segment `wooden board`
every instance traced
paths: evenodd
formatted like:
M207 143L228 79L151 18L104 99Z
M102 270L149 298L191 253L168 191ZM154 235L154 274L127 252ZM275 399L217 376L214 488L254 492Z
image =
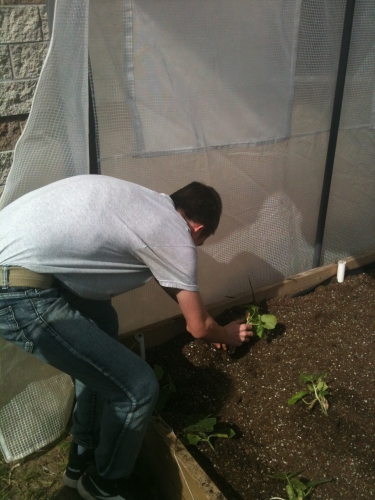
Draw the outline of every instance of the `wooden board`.
M163 494L163 500L224 500L226 499L181 443L177 439L173 431L165 422L158 418L153 418L148 427L144 441L142 452L144 453Z
M229 308L249 302L256 302L282 296L295 294L317 286L326 280L331 278L337 274L337 263L332 263L287 278L281 282L257 289L254 293L255 299L251 291L240 294L231 299L227 299L207 306L208 312L214 317ZM178 315L124 334L120 335L120 341L126 345L134 345L133 336L138 333L143 333L145 341L146 348L161 344L184 332L186 327L185 321L182 315ZM353 270L375 262L375 250L370 250L356 256L351 256L344 259L346 263L346 269Z

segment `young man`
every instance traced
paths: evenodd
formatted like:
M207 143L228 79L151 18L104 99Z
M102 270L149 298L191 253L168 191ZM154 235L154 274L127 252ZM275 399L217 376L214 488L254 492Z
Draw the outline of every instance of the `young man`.
M153 277L168 294L178 302L192 336L220 345L239 346L251 336L251 326L235 321L221 328L207 313L198 290L196 246L200 246L218 228L221 212L221 198L214 189L197 182L191 183L170 196L160 194L135 184L104 176L83 175L64 179L27 194L0 211L0 260L2 267L2 287L0 291L0 336L73 377L76 382L76 403L73 414L72 443L68 465L63 480L66 485L76 488L83 499L140 499L142 495L134 486L131 480L122 480L119 491L119 479L130 477L158 395L158 384L149 365L116 340L118 328L117 315L110 303L110 298L145 284Z

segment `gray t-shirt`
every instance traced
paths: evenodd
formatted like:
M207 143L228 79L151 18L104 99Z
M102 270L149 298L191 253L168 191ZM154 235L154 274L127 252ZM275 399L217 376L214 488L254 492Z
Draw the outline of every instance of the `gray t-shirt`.
M0 261L2 265L21 266L36 272L53 274L76 294L86 298L104 300L143 285L154 276L162 286L198 292L197 277L197 252L186 222L176 210L170 197L150 190L141 186L111 177L99 175L82 175L61 180L26 194L0 211Z

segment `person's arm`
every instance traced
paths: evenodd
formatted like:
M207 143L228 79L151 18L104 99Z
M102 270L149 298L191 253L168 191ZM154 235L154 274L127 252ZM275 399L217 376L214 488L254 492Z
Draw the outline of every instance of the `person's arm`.
M163 287L167 294L178 302L187 324L187 330L193 337L205 340L210 343L232 346L239 346L248 341L253 334L251 330L251 325L238 321L234 321L224 326L220 326L208 313L204 305L199 292L195 292L184 290Z

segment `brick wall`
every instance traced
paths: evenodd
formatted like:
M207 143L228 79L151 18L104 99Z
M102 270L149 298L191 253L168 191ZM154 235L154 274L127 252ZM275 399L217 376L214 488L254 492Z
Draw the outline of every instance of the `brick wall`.
M49 38L46 6L44 0L0 0L0 195L1 195L12 161L14 147L25 125L31 105L32 99L43 62L48 49Z

